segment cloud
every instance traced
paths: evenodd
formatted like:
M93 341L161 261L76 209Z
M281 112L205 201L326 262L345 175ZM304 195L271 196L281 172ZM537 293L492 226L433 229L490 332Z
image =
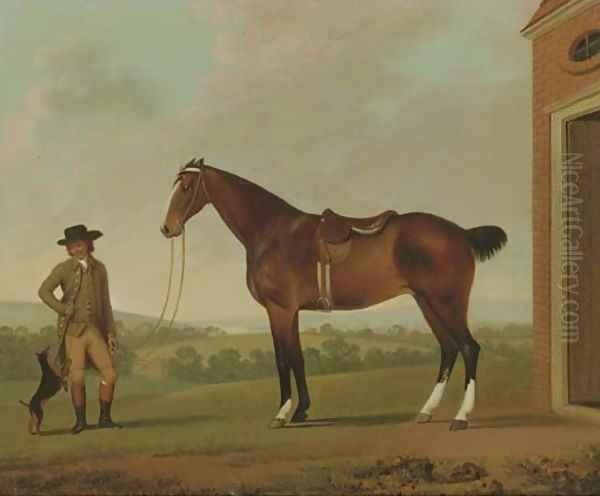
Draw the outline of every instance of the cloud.
M209 163L248 178L312 213L330 207L349 215L368 215L387 208L434 211L463 225L498 223L507 229L513 241L499 259L486 270L489 279L479 292L509 285L502 275L523 260L521 274L530 274L528 227L519 220L529 214L530 103L527 43L517 42L520 23L514 5L476 6L465 0L450 2L422 0L360 2L352 0L282 1L233 0L225 2L192 1L205 37L195 36L194 26L184 40L198 40L199 59L184 59L181 64L197 64L209 49L214 59L195 72L197 93L188 105L161 92L164 84L174 90L194 86L176 70L168 77L147 63L143 77L137 68L139 32L121 40L138 48L116 55L101 40L94 42L83 36L52 44L37 55L39 76L20 108L5 123L0 156L17 164L5 189L3 217L7 274L17 295L31 294L33 284L60 255L53 243L66 225L82 221L106 232L98 251L112 272L113 292L118 308L155 313L160 309L169 246L157 230L177 165L194 156L205 156ZM243 249L211 208L191 221L186 297L181 315L191 318L233 316L261 312L246 290ZM518 281L521 294L528 294L528 280ZM146 22L161 22L157 15Z
M35 87L26 94L20 109L13 113L8 115L1 124L0 139L0 163L5 174L12 169L22 160L26 157L30 157L34 152L34 136L37 123L47 115L48 111L47 105L43 97L43 90L39 87Z
M100 44L80 41L67 43L59 47L55 47L41 55L41 65L45 68L46 82L44 98L49 111L65 117L73 116L90 118L96 115L112 115L121 118L133 118L142 120L153 117L158 112L160 105L160 95L152 82L142 77L130 67L115 67L111 62L110 55Z

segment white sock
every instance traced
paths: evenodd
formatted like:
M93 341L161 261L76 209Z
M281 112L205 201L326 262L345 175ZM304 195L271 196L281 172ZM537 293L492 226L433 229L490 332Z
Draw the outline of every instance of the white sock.
M439 405L443 396L447 384L447 380L436 383L431 394L429 398L421 410L421 412L430 416L433 412Z
M467 421L467 417L472 411L474 407L475 399L475 380L471 379L465 391L463 402L455 418L456 420L460 420Z
M290 397L283 405L278 413L275 418L285 420L292 408L292 401Z

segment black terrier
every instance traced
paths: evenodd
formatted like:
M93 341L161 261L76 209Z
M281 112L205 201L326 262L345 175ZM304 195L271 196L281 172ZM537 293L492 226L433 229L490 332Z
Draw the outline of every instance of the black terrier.
M29 403L19 400L20 403L28 408L30 413L29 430L30 434L34 435L40 433L40 428L44 415L43 408L48 400L56 394L61 388L63 384L61 379L50 366L48 362L48 354L49 346L40 352L36 352L37 358L41 368L42 374L41 380L37 389L31 398Z

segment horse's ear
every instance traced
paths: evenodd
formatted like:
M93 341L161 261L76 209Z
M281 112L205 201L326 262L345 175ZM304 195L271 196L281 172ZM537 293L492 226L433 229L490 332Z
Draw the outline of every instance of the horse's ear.
M204 157L200 158L196 163L196 165L201 166L205 165L204 164Z

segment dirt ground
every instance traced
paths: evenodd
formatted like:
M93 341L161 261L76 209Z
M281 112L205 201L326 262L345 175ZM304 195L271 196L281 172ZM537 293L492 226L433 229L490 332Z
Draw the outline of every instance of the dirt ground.
M4 461L0 466L0 493L13 495L38 494L191 494L465 494L600 494L600 425L519 409L505 408L500 415L496 406L488 411L481 409L467 431L450 432L448 428L452 410L442 410L430 424L418 425L407 414L371 415L314 419L303 425L289 426L277 432L281 443L258 448L211 454L175 449L169 453L117 455L59 461L43 466L24 460ZM334 442L323 440L331 436L297 436L300 429L335 431ZM82 433L95 441L102 431Z

